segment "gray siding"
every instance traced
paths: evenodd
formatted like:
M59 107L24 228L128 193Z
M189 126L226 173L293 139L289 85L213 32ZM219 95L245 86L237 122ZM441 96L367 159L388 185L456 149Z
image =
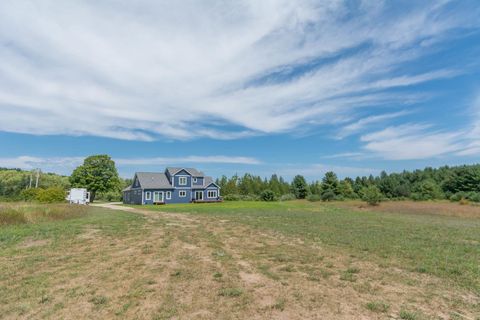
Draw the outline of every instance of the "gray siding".
M194 178L192 183L192 187L199 187L197 186L203 187L204 179L203 177L196 177L197 181L198 182L195 182L195 178Z
M142 204L142 190L140 189L132 189L128 191L125 191L123 197L124 195L123 203L128 204Z

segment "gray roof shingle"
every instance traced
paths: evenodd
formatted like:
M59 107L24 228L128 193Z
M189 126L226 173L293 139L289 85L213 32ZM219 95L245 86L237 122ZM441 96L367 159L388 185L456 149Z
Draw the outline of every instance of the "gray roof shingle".
M143 189L166 188L172 188L172 186L169 181L165 173L153 172L137 172L136 174L141 186Z
M136 175L140 183L141 189L174 189L167 177L166 173L162 172L137 172ZM204 177L203 189L209 185L214 182L213 178L209 176L204 176L204 173L193 168L168 167L167 170L170 174L174 174L180 170L184 169L191 173L194 177ZM131 189L131 186L124 189L125 192Z
M184 169L189 172L192 176L197 177L203 177L204 175L204 173L194 168L190 168L174 167L167 167L167 171L168 171L170 175L173 175L179 171L183 169Z

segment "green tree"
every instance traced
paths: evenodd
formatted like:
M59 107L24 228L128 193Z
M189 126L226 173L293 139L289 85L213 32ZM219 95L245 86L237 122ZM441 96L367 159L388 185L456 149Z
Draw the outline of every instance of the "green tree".
M70 177L70 182L73 187L83 187L90 191L90 200L93 202L97 193L104 193L110 191L114 191L118 189L120 185L118 174L114 161L107 155L93 155L85 159L83 165L81 165L75 169Z
M436 182L430 179L418 183L414 186L413 191L412 198L416 200L430 200L439 199L443 197L442 192L440 188L436 183Z
M293 180L292 185L292 191L295 195L297 199L305 199L308 194L308 186L304 177L300 175L296 175Z
M347 199L353 199L357 198L357 196L354 191L352 185L351 180L349 179L343 179L338 185L338 191L340 195Z
M362 191L362 199L365 201L370 205L376 205L381 202L383 198L383 194L380 191L378 187L374 185L369 185L371 186L365 187Z
M337 176L333 171L332 173L331 171L326 173L323 179L322 178L321 191L322 199L329 200L334 200L330 198L333 193L333 198L334 198L339 194L338 189L338 180Z

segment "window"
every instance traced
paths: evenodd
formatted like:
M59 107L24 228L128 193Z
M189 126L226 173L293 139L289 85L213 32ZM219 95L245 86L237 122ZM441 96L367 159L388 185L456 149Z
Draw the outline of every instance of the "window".
M182 190L180 191L179 192L179 197L186 197L186 191Z
M145 200L151 200L151 192L145 192Z
M193 179L194 184L195 183L197 183L197 178L195 176Z
M179 177L179 185L187 185L187 177Z
M170 200L171 198L171 191L167 191L166 194L166 199Z
M211 190L207 191L207 197L210 198L216 198L217 196L217 191L215 190Z

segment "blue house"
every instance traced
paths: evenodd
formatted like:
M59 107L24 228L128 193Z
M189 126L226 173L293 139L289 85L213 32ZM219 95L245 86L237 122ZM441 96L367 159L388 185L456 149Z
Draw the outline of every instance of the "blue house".
M137 172L134 177L132 185L123 190L123 203L128 204L158 204L179 203L202 202L216 202L221 201L220 194L220 187L215 183L211 177L203 175L204 173L193 168L185 168L167 167L164 173L158 172Z

